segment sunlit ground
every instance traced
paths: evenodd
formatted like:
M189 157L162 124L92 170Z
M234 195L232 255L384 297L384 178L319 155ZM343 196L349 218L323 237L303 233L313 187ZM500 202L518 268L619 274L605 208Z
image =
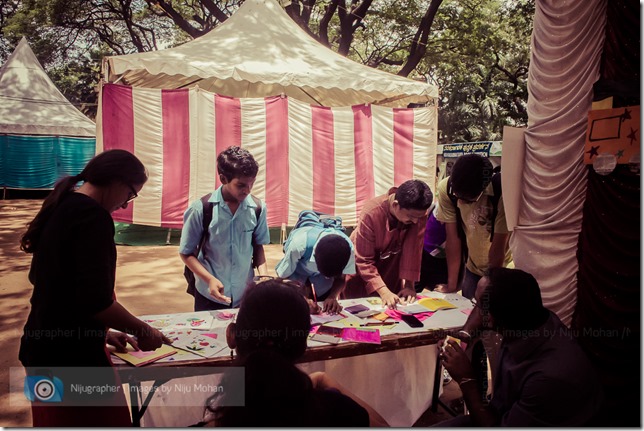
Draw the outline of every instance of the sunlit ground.
M32 287L28 280L28 273L31 257L19 250L19 241L27 223L34 217L42 204L42 200L0 200L0 371L0 427L20 427L31 426L31 415L28 405L10 405L8 398L9 390L9 368L21 366L18 358L19 342L23 327L29 312L29 301ZM193 298L185 292L186 283L183 277L183 264L178 255L178 245L167 246L118 246L118 256L116 294L119 301L135 315L186 312L193 311ZM274 274L273 268L283 255L281 244L266 245L266 251L269 273ZM75 264L70 260L70 268Z

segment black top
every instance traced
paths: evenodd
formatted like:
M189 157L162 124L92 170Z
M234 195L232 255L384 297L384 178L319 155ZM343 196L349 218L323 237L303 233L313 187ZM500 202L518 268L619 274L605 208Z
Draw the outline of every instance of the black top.
M317 390L314 392L317 399L320 410L316 418L318 422L314 426L325 427L369 427L369 416L367 411L355 401L335 390L328 389L326 390Z
M93 199L81 193L70 193L63 198L43 230L38 247L33 256L29 277L34 289L31 299L31 309L21 340L19 358L24 366L109 366L110 362L105 352L105 327L92 316L109 307L114 302L114 292L116 261L116 249L114 241L114 224L110 214Z

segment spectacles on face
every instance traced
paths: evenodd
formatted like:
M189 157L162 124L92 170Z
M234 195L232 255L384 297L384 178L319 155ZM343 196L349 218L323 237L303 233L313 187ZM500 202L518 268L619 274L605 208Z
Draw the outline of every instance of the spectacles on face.
M453 189L450 187L449 193L454 195L457 199L469 204L471 204L477 202L481 197L485 190L485 188L481 191L477 197L473 199L469 197L463 196L453 192Z
M128 204L130 203L138 197L138 195L135 190L132 186L128 184L129 189L130 187L130 192L127 199L124 203L124 204Z

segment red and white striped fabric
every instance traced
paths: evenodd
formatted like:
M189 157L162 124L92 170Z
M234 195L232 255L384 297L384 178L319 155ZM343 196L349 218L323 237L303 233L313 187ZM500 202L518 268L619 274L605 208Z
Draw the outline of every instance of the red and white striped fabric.
M310 209L341 216L345 225L355 225L362 205L367 199L384 193L391 187L413 178L424 180L434 190L436 155L437 112L435 107L408 109L361 105L335 108L312 106L290 98L274 97L239 99L217 95L198 89L165 90L136 88L106 83L102 89L97 150L121 148L136 154L149 170L149 179L138 198L126 209L113 213L115 221L181 229L183 213L190 202L215 189L220 184L216 172L216 155L232 144L249 149L261 167L252 193L266 201L269 227L294 224L301 209Z

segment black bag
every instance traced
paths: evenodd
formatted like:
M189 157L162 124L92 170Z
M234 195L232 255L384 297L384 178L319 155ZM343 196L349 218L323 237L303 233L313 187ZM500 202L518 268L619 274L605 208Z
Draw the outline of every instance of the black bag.
M208 238L209 233L208 228L212 219L213 203L209 202L212 193L209 193L201 197L202 207L203 205L202 234L199 244L193 254L196 258L199 252L203 247ZM184 264L184 276L187 282L187 287L186 292L194 297L196 290L195 284L196 282L194 273ZM253 195L251 195L256 205L255 212L256 220L259 221L261 210L261 201Z

